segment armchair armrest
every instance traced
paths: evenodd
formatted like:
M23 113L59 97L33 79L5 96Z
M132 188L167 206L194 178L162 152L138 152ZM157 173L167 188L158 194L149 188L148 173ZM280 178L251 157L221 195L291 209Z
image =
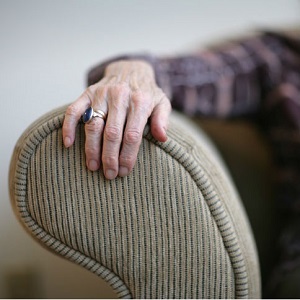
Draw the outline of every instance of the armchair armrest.
M223 163L214 147L201 130L197 129L181 115L172 113L167 143L159 143L152 137L148 125L145 130L135 169L129 176L110 181L104 178L102 171L91 172L85 167L84 148L84 125L79 123L74 146L68 149L63 146L61 129L66 107L62 107L47 114L32 124L19 139L12 157L9 177L11 201L17 217L30 235L49 250L62 257L80 265L107 281L122 298L260 298L260 281L258 261L255 245L245 211Z

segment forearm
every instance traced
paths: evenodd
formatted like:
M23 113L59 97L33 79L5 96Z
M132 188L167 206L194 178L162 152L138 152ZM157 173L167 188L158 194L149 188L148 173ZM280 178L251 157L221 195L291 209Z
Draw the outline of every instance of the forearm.
M190 115L196 115L222 117L239 116L257 113L265 96L275 85L279 84L281 79L282 65L280 54L286 43L279 38L266 34L248 38L238 41L225 43L214 49L204 50L198 53L176 57L166 57L160 58L149 55L132 55L117 57L98 66L91 70L88 77L88 84L96 83L103 76L106 66L113 61L123 59L131 60L142 59L151 64L155 73L156 81L171 100L173 107Z

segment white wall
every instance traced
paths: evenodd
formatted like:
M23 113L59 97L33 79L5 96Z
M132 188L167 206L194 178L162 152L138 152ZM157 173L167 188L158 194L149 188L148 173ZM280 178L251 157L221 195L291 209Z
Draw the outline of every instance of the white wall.
M109 291L105 293L97 278L49 253L29 238L15 219L10 206L8 191L8 179L9 161L14 145L24 129L39 116L51 109L74 100L84 89L86 72L89 67L107 57L121 53L145 51L160 54L182 52L209 41L247 31L252 28L287 26L300 23L300 2L296 0L251 0L247 1L233 0L224 1L210 0L166 0L149 1L138 0L102 1L84 0L24 1L0 0L0 98L1 108L0 126L1 130L0 175L0 297L6 297L5 286L7 271L36 266L41 279L41 296L50 298L61 297L108 297L112 295Z

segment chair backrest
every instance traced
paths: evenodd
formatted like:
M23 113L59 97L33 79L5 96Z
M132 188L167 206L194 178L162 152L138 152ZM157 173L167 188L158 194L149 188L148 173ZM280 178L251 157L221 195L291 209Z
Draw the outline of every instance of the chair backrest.
M104 178L102 171L90 172L85 166L83 123L78 125L74 147L65 149L62 142L62 124L66 107L62 107L49 113L38 120L27 129L17 143L11 162L10 177L10 195L17 216L28 232L39 242L58 255L82 266L107 281L121 298L260 298L260 280L258 262L255 246L246 215L226 170L216 152L205 135L198 131L181 116L172 114L167 143L159 143L151 136L148 125L145 130L135 169L129 176L109 181Z

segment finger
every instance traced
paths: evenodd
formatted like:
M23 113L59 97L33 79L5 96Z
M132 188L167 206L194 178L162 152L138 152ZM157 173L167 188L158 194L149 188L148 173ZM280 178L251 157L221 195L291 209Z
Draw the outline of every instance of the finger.
M132 96L128 114L127 119L126 127L124 131L122 146L119 161L119 176L127 176L132 170L136 162L137 156L142 139L143 131L149 117L151 110L151 100L147 101L147 98L141 93L137 93Z
M129 99L129 88L124 84L120 84L113 86L109 89L108 98L108 116L104 132L103 140L102 161L104 173L107 179L113 179L117 176L118 172L120 146L121 144L123 134L123 130L127 112L127 108Z
M85 145L86 160L86 164L89 170L94 171L98 170L100 166L101 148L101 144L102 134L104 126L104 122L103 118L95 117L91 122L85 125L86 140Z
M82 115L87 108L91 106L93 94L93 87L89 87L91 88L86 89L84 93L73 103L68 107L66 111L62 129L63 139L65 147L69 147L74 143L75 135L75 130L78 123Z
M154 138L161 142L165 142L167 139L167 130L169 122L169 118L171 111L171 105L169 99L165 96L164 96L157 106L154 109L151 115L151 132Z
M100 157L101 159L101 144L104 127L105 123L103 119L99 117L94 117L89 123L85 124L85 133L86 139L85 143L86 163L87 167L92 171L95 171L99 169L101 162ZM93 103L93 109L96 110L100 109L102 111L106 114L107 110L107 106L106 99L107 90L104 86L99 86L95 92Z

